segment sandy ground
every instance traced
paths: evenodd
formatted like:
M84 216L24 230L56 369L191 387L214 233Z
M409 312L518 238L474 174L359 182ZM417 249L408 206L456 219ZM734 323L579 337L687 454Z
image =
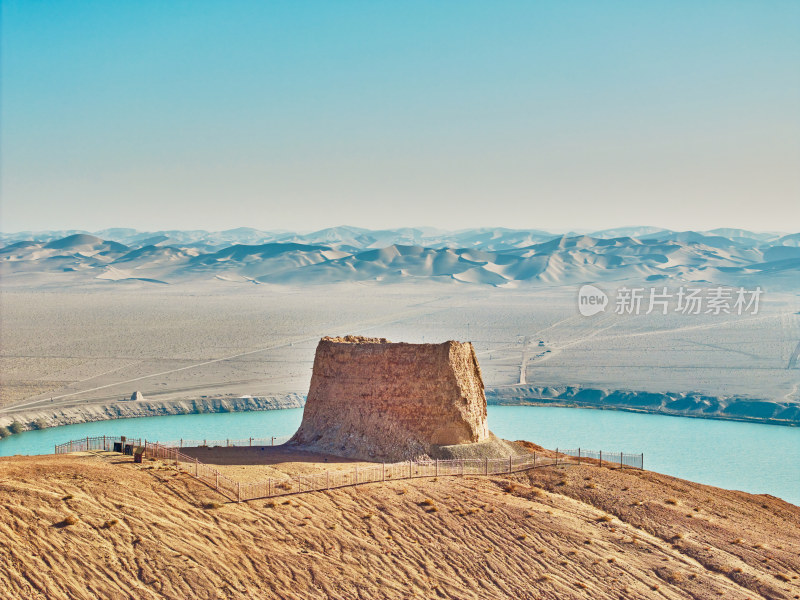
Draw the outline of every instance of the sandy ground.
M436 342L454 339L474 341L488 387L516 385L582 385L586 387L654 391L697 391L712 395L736 394L783 401L800 399L798 370L786 368L800 339L800 297L766 293L759 315L644 315L621 317L609 313L588 318L577 315L575 287L508 290L458 285L418 285L390 286L347 284L301 287L215 283L162 288L120 286L113 290L28 291L23 288L4 289L0 297L0 405L6 410L117 401L137 390L154 399L180 399L231 394L258 396L307 392L317 340L324 335L363 334L410 342Z
M206 464L212 465L222 473L231 478L242 482L254 482L263 481L268 478L321 473L327 470L351 470L357 467L373 467L374 463L348 459L319 453L284 449L282 446L266 446L262 447L214 447L182 448L181 452Z
M34 599L342 598L581 599L723 598L727 600L800 598L800 508L773 498L717 489L649 472L611 470L588 465L542 469L512 476L424 479L375 484L250 503L226 503L210 489L155 462L136 466L127 459L90 456L0 458L0 597Z

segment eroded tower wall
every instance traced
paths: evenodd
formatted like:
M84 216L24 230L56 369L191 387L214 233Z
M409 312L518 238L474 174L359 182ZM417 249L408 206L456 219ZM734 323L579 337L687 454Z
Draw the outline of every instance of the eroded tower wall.
M472 344L451 341L440 344L391 343L383 339L348 336L344 338L322 338L317 348L310 388L301 425L293 440L310 448L337 455L372 460L402 460L427 455L433 445L448 445L483 441L488 439L486 403L482 378Z

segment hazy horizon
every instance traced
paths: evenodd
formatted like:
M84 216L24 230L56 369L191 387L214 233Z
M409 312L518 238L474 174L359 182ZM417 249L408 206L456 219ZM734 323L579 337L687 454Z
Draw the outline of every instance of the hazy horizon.
M484 230L537 231L557 236L570 234L585 235L609 231L635 229L652 229L656 231L672 231L677 233L691 231L703 233L726 229L747 231L758 234L792 234L800 232L800 223L796 229L756 229L745 227L716 226L706 229L694 228L674 229L657 225L621 225L596 229L582 227L558 229L554 228L476 225L471 227L450 228L430 226L425 224L405 225L386 227L366 227L344 223L336 225L329 225L318 228L307 228L298 229L278 227L274 228L263 228L250 225L244 225L222 228L155 227L143 228L124 226L113 226L90 229L83 227L68 227L8 230L0 228L0 234L11 235L26 233L73 232L94 234L116 230L122 231L131 230L140 233L154 233L170 231L188 232L193 231L204 231L210 233L220 233L239 230L255 230L267 233L287 233L305 235L327 230L346 229L358 229L366 231L394 231L407 229L437 231L445 233L453 233Z

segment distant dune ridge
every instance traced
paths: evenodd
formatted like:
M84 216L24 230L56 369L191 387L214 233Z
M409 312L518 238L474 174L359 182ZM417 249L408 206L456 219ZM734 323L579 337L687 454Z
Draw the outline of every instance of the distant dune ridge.
M336 227L307 234L260 231L248 227L220 232L192 231L139 232L131 229L110 229L91 235L84 232L26 232L0 234L0 271L7 285L41 283L132 281L167 284L201 280L274 284L432 281L510 287L525 285L554 285L593 281L635 281L756 286L769 285L771 289L797 289L800 285L800 234L758 233L735 229L718 229L706 232L661 230L650 227L621 228L584 234L553 234L538 230L474 229L450 232L427 228L372 230L349 227Z
M340 456L370 460L400 461L430 456L436 447L488 441L489 435L483 382L473 344L450 341L439 344L392 343L382 338L349 336L342 338L324 337L317 346L309 391L300 428L291 441L305 448Z

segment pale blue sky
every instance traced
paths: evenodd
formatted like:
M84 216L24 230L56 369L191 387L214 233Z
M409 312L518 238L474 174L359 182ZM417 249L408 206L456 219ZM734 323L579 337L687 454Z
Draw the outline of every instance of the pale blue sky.
M800 1L699 1L351 2L58 1L2 0L2 230L128 226L143 229L252 227L307 229L343 224L373 227L428 225L451 229L486 225L556 229L596 228L647 223L683 230L726 226L800 231Z

